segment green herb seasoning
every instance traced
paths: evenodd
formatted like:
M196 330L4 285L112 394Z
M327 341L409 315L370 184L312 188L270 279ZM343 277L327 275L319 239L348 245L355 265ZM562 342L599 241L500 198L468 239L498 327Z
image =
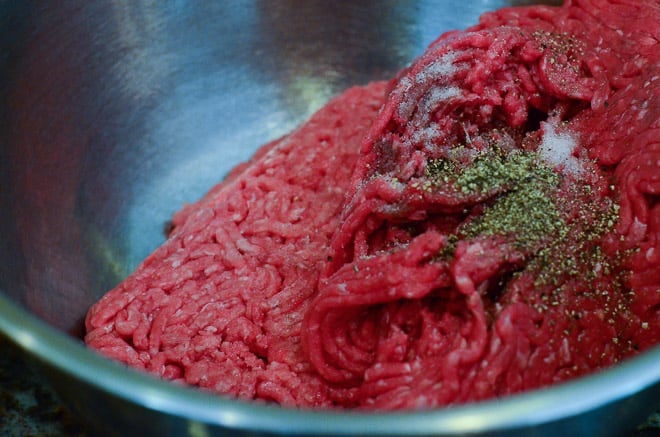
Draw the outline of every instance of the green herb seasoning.
M539 164L538 159L535 154L518 152L505 156L494 154L481 155L476 158L473 164L458 175L456 183L463 193L485 192L504 187L516 188L521 183L527 181L544 184L557 184L556 174L546 167Z
M590 280L602 274L609 275L613 268L607 256L602 251L598 243L604 234L611 231L618 218L618 204L595 197L589 185L560 188L561 176L542 161L536 153L521 151L506 152L496 147L477 154L467 162L452 158L431 160L427 164L426 175L434 186L441 184L446 188L454 189L464 195L499 193L481 215L462 224L438 255L440 259L448 260L453 256L457 242L461 239L472 239L482 236L502 236L512 243L513 247L530 257L525 271L534 272L536 285L549 285L558 286L565 278L583 274Z
M500 235L514 238L514 245L521 247L535 245L545 237L560 238L565 234L565 225L553 199L553 194L559 182L559 176L539 159L536 153L517 151L507 153L495 147L479 154L467 165L451 159L445 159L429 161L427 168L427 175L435 184L442 183L448 184L465 195L490 193L505 190L491 205L487 207L482 215L467 223L458 231L458 235L443 251L440 257L445 258L452 254L458 237L471 239L481 235L487 236Z
M588 280L592 280L602 275L610 275L618 261L610 259L602 250L599 244L602 237L607 233L612 231L618 219L619 207L616 203L612 203L606 208L598 207L594 201L589 201L583 198L577 197L567 202L568 207L577 209L577 217L568 225L566 238L551 240L548 245L540 250L530 264L528 269L538 271L535 285L560 285L563 276L574 277L582 275Z
M437 159L428 161L426 171L426 176L434 182L441 182L448 183L455 178L458 171L458 168L455 161L447 159Z
M506 153L499 149L495 148L479 154L468 165L462 164L453 159L446 159L430 160L427 165L426 172L427 177L436 183L451 183L464 194L484 193L504 188L509 189L514 188L521 183L530 180L537 180L542 183L553 185L558 182L558 176L549 168L540 162L537 154L517 151Z
M528 249L537 245L544 238L562 238L567 232L566 226L551 196L551 186L544 182L532 178L529 183L520 185L514 190L502 196L491 206L486 209L483 214L467 224L461 231L462 235L468 238L473 238L481 235L485 236L500 235L507 236L513 239L513 244L520 249Z

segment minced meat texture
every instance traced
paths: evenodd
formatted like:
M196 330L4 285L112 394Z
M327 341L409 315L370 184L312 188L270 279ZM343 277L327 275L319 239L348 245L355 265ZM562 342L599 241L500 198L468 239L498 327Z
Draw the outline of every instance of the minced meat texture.
M326 385L305 359L300 346L300 327L314 291L320 269L329 254L328 243L338 224L344 192L356 162L362 138L385 98L385 83L376 83L367 88L352 88L334 100L293 133L262 148L252 160L234 171L200 201L183 209L173 219L174 228L167 241L144 261L132 275L101 299L88 313L86 343L105 355L130 365L165 377L238 397L266 399L287 405L316 406L329 404Z
M558 7L541 6L509 8L487 14L473 28L442 34L418 60L391 81L348 90L288 137L270 144L201 200L174 216L174 233L130 277L96 304L87 315L87 343L107 356L162 376L238 397L301 407L350 407L382 410L430 408L497 397L561 382L604 368L657 344L660 331L660 85L658 44L660 11L657 1L581 0Z

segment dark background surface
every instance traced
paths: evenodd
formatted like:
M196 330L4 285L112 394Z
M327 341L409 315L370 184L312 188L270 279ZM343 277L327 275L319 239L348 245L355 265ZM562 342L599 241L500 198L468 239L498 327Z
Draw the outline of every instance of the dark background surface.
M87 436L81 423L73 417L61 403L55 394L38 374L24 353L5 338L0 335L0 436L6 437L43 436Z

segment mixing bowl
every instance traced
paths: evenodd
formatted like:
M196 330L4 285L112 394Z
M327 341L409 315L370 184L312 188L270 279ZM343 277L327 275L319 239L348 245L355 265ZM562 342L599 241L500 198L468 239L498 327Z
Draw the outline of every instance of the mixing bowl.
M631 429L655 409L660 398L660 349L651 350L610 370L574 382L505 399L435 411L388 414L370 414L300 411L227 399L169 383L127 369L84 348L82 320L89 306L130 272L151 251L164 240L163 229L169 217L186 202L197 199L237 163L248 158L259 145L292 129L331 97L348 86L391 77L441 32L473 24L482 11L520 2L488 1L390 1L340 2L312 1L162 2L151 0L109 0L86 2L0 2L0 331L32 356L71 410L86 422L93 434L184 435L202 436L226 433L410 435L487 434L556 435L560 432L610 436Z

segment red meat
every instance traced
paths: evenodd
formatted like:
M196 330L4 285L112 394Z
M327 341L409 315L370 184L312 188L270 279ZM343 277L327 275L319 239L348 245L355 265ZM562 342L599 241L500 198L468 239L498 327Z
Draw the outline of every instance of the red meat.
M201 200L174 216L174 233L130 277L98 302L87 315L87 343L107 356L162 376L234 396L303 407L354 407L372 409L429 408L496 397L557 383L606 367L657 344L660 331L660 85L657 24L660 17L657 1L576 0L559 7L536 6L504 9L484 15L474 28L442 34L419 59L392 81L349 90L284 139L271 143Z
M321 275L319 290L307 314L303 336L308 358L325 380L349 388L334 392L336 403L385 409L430 407L489 398L556 383L610 365L658 342L660 290L658 239L660 179L659 90L657 33L658 3L594 1L571 4L559 9L544 7L506 9L483 16L480 24L465 32L450 32L433 43L422 57L402 74L367 137L342 215L341 227L332 239L332 260ZM533 164L519 165L528 158Z
M133 274L93 306L86 318L86 344L107 356L170 379L178 380L229 395L270 400L289 405L325 405L329 403L324 383L305 361L300 346L301 323L315 289L319 270L329 254L328 241L337 227L344 192L356 162L361 140L385 98L385 84L375 83L366 88L353 88L336 98L293 133L264 147L249 163L240 167L200 201L187 207L174 217L174 228L167 242L146 259Z

